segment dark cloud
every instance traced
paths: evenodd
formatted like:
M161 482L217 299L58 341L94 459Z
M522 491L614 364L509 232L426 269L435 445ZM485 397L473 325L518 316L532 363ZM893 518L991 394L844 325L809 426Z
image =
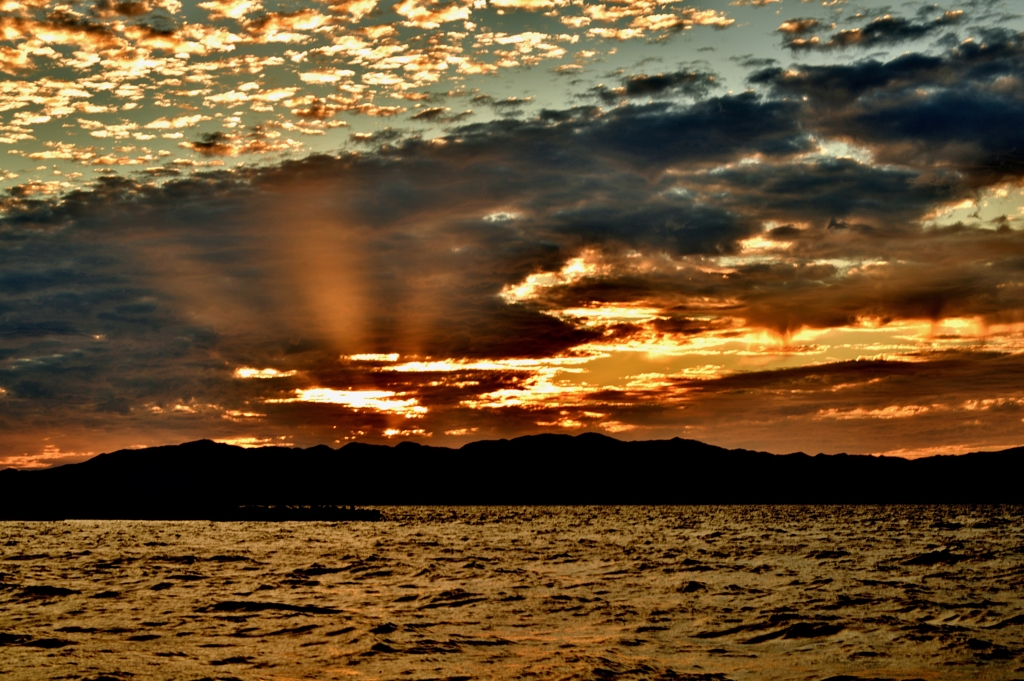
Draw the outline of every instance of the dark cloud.
M880 107L851 118L846 128L860 139L867 139L886 150L885 156L894 159L911 150L913 160L922 165L941 165L945 162L951 162L973 176L975 182L987 186L1008 178L1024 177L1024 128L1018 124L1023 98L983 91L945 91L919 101L910 102L898 107Z
M610 200L585 207L562 210L552 215L555 229L567 236L575 236L582 245L603 245L609 242L636 249L653 249L676 255L695 253L727 253L733 250L734 243L756 231L760 227L740 216L718 207L702 206L698 202L678 197L658 198L641 207L628 207L621 205L629 189L618 187L619 193Z
M411 116L412 120L423 121L433 121L443 117L450 109L447 107L430 107L419 111Z
M238 365L307 372L336 362L340 354L377 351L440 357L550 356L601 336L602 331L574 325L545 313L546 305L508 305L497 294L535 273L556 270L583 248L663 250L676 254L727 252L758 227L730 211L677 194L657 177L672 167L706 168L759 152L783 159L806 143L792 116L795 106L743 95L711 99L686 108L663 105L542 112L534 119L463 126L440 145L385 131L366 141L391 142L374 153L311 157L269 169L214 172L155 186L111 177L55 202L10 194L0 229L0 240L18 247L2 250L0 292L5 350L11 352L0 373L7 415L43 426L58 418L86 424L100 412L117 414L111 427L149 431L156 421L179 430L193 423L219 432L234 425L222 412L265 412L262 399L288 397L287 384L232 379ZM212 155L239 141L211 133L199 142ZM359 375L342 372L329 387L358 386Z
M751 83L768 86L779 95L806 100L805 125L825 137L851 140L872 150L879 162L913 167L941 183L962 181L965 187L979 188L1024 175L1024 134L1016 119L1024 101L1024 49L1021 35L991 30L979 41L965 41L941 56L910 53L885 63L872 60L848 65L800 66L789 69L773 68L758 71L750 77Z
M789 156L809 149L808 142L800 130L796 117L798 108L795 104L760 99L751 92L703 100L685 109L675 109L665 105L618 108L608 113L586 136L600 150L612 155L647 165L653 163L660 165L679 163L715 164L741 153L760 153L771 156Z
M472 116L473 112L468 110L455 114L448 114L450 107L430 107L419 111L411 116L410 119L422 123L443 123L452 124L460 122Z
M362 145L380 145L392 143L402 139L405 135L405 131L391 127L387 127L370 133L354 133L349 137L354 143Z
M623 78L620 87L610 88L601 84L590 91L606 102L613 103L625 98L646 97L663 97L681 94L697 98L707 96L713 88L718 87L713 73L692 70L653 75L639 74Z
M774 67L757 71L748 78L749 82L758 85L768 85L780 95L804 95L813 98L814 104L835 106L848 103L860 96L912 84L917 85L923 82L934 83L938 77L945 77L942 72L946 62L943 58L912 53L884 63L873 60L860 62L851 65L801 66L794 69Z
M293 147L289 142L276 139L277 135L269 132L264 126L253 126L250 131L243 135L226 133L219 131L201 133L199 141L181 143L181 145L208 157L237 156L243 154L262 154L281 151L287 151ZM316 111L298 110L300 116L304 113L310 113L312 118L319 115Z
M190 148L206 156L223 156L231 154L233 147L231 143L235 138L228 134L221 131L214 131L201 134L199 141L192 142L188 144Z
M783 23L778 30L785 35L784 46L794 51L809 50L832 50L853 47L867 48L892 45L919 39L959 23L964 19L963 11L946 11L935 19L921 23L899 17L888 15L876 18L862 27L841 30L831 35L827 41L822 41L817 35L810 38L803 37L820 26L816 19L795 19Z
M743 324L787 338L802 329L859 323L972 317L992 325L1024 322L1024 241L1008 219L1002 232L963 225L923 230L920 222L935 208L972 197L980 186L1021 173L1020 94L1012 85L1020 70L1019 36L993 34L982 44L965 43L940 56L908 55L886 62L760 70L751 79L768 94L754 92L608 108L584 106L461 126L430 142L391 128L352 138L374 150L312 157L267 168L200 173L157 185L110 177L52 202L15 189L5 197L0 229L0 426L13 432L21 422L33 433L71 423L82 432L144 432L157 439L291 433L308 444L325 439L336 425L350 431L388 427L477 428L500 435L571 415L582 423L605 411L644 422L653 430L679 424L684 395L707 396L709 407L687 402L683 418L696 428L716 403L748 412L791 379L773 373L760 388L732 378L700 383L682 379L661 388L611 386L564 406L470 411L458 405L492 391L516 391L534 375L527 371L441 372L428 376L382 371L339 356L391 351L419 358L546 358L589 342L662 334L685 341L701 334L726 334ZM433 410L421 421L334 405L298 405L282 401L313 385L339 390L372 389L408 394ZM648 306L661 312L653 320L587 325L556 314L566 308L605 304ZM625 78L622 92L644 97L710 86L709 74L682 72ZM536 275L552 275L585 252L603 265L573 280L553 280L520 303L508 304L500 294ZM882 164L816 154L823 138L864 145ZM212 133L191 144L212 157L261 140ZM239 366L284 371L280 378L239 380L232 375ZM987 376L1005 365L964 359L963 376ZM799 419L819 418L808 404L770 402L775 417L799 405ZM818 368L819 398L837 385ZM761 256L743 244L754 236L763 240ZM850 428L852 420L832 419L828 428Z
M716 193L720 198L719 205L736 214L760 221L786 222L794 220L821 227L840 224L854 224L885 232L904 230L937 203L953 201L967 195L959 184L923 182L919 173L905 168L883 168L849 159L825 157L800 163L775 164L771 163L751 164L724 169L712 174L687 175L681 178L682 184L700 194Z
M745 68L751 69L768 67L777 64L779 60L772 58L756 57L753 55L744 55L740 57L730 58Z
M516 97L512 96L502 99L498 99L486 94L478 94L471 98L471 102L475 104L485 105L490 107L503 115L518 115L523 107L533 101L534 97Z

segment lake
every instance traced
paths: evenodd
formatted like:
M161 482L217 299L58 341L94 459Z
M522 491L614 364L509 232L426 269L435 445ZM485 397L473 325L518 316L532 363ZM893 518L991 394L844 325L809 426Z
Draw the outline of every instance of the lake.
M810 506L594 507L384 507L383 522L163 522L119 521L0 522L0 679L74 679L243 679L681 679L710 681L859 679L1024 680L1024 508L1015 506Z

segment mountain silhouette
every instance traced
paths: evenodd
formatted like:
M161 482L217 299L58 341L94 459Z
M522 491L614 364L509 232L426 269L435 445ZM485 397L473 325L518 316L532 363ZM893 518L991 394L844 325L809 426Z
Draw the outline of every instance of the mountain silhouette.
M738 504L1023 503L1024 491L1019 475L1024 448L913 460L855 455L781 455L745 450L729 450L693 440L621 441L592 432L575 436L548 434L470 443L458 449L403 442L393 446L350 443L336 450L322 445L306 449L275 447L247 449L207 440L99 455L85 462L41 470L0 470L0 519L123 518L201 519L238 517L238 507L275 506L335 507L339 505L640 504Z

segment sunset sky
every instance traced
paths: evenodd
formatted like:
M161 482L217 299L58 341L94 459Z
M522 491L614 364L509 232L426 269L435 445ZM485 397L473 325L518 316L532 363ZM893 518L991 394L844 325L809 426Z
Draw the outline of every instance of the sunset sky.
M727 447L921 456L1024 445L1024 13L1018 0L888 4L855 0L493 0L113 1L54 3L0 0L0 465L36 467L81 460L99 452L207 438L244 445L417 441L440 445L542 432L601 432L624 439L692 438Z

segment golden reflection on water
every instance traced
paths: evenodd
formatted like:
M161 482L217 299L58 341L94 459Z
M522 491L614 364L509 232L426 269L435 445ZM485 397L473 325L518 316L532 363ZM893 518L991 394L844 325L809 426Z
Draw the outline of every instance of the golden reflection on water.
M465 678L761 680L820 679L843 675L869 679L1009 679L1024 673L1024 533L1020 507L758 507L390 508L381 523L246 523L87 521L47 523L0 522L0 669L5 679L414 679Z

